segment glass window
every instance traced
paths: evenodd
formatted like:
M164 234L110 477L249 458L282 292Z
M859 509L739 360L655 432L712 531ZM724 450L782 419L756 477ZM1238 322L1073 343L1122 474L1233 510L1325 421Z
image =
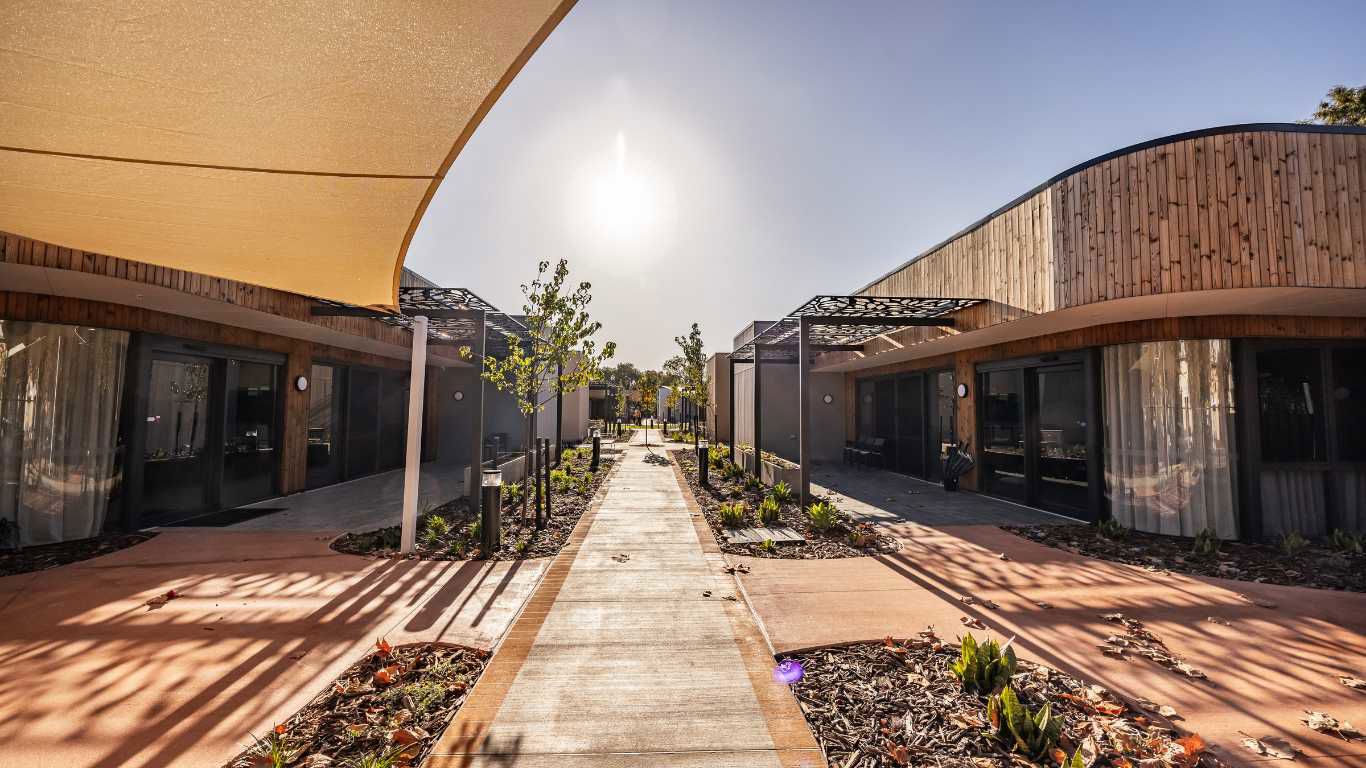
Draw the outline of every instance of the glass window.
M309 391L309 401L307 447L307 483L309 487L317 487L337 482L341 479L340 442L341 403L340 381L343 373L333 366L316 364L311 367Z
M1164 534L1192 536L1208 527L1222 538L1236 538L1235 414L1230 342L1226 340L1182 340L1109 346L1103 352L1105 447L1105 481L1112 515L1121 522L1139 530Z
M263 363L229 360L227 364L227 380L225 402L224 467L221 491L221 505L226 509L271 497L275 491L277 400L277 366Z
M1027 491L1024 454L1023 369L1011 369L981 374L981 390L983 415L982 478L986 492L1023 500L1027 499Z
M1336 410L1336 432L1338 460L1351 462L1366 461L1366 348L1341 348L1333 351L1333 398Z
M120 477L116 459L120 407L129 335L125 332L85 327L0 320L0 520L5 521L6 535L0 537L0 546L31 545L91 537L102 532L110 495Z
M1267 463L1318 462L1327 461L1325 438L1322 373L1319 349L1269 349L1257 352L1258 389L1262 462Z
M150 521L161 522L204 510L208 503L209 464L205 454L210 430L212 361L198 357L152 359L147 392L147 407L143 473L143 505Z
M1086 411L1087 391L1085 373L1080 365L1054 368L1039 368L1036 374L1037 420L1038 501L1045 506L1086 510L1088 506L1088 461L1087 442L1089 431Z

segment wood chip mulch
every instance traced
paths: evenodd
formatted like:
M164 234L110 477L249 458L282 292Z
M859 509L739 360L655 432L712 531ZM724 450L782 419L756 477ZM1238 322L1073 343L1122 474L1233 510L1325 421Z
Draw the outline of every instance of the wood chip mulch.
M806 539L803 543L785 543L766 549L757 544L732 544L727 542L728 529L721 521L718 513L722 502L744 501L749 507L750 525L759 525L757 517L759 505L770 490L761 484L747 489L742 478L725 479L718 468L709 469L709 486L704 487L699 484L695 452L688 450L671 450L670 457L678 466L711 529L722 552L757 557L784 559L828 559L873 556L897 551L900 547L895 538L880 531L875 524L855 521L843 514L840 524L824 533L812 528L806 515L796 500L780 505L779 524L794 529ZM856 537L861 545L853 544Z
M227 764L228 768L260 768L277 765L309 767L361 765L366 757L389 757L395 766L419 765L453 719L486 666L488 652L452 645L418 644L391 648L382 639L364 659L350 667L307 705L268 733L249 735L255 741ZM271 747L282 760L270 760Z
M985 697L966 692L949 668L959 655L958 645L943 643L930 629L913 638L818 649L788 656L801 662L805 674L791 687L832 768L899 768L903 766L933 766L947 768L1004 768L1008 766L1057 765L1056 761L1033 763L992 739ZM1175 710L1148 702L1127 702L1098 685L1090 685L1056 670L1020 659L1011 686L1033 712L1048 702L1064 723L1058 745L1069 759L1080 749L1088 767L1150 766L1168 768L1208 768L1223 765L1197 735L1183 735L1159 709L1176 718Z
M561 463L573 481L573 488L551 494L553 511L543 528L538 530L535 525L533 497L528 497L527 516L523 517L521 500L510 502L505 494L501 522L501 549L492 553L481 552L473 524L476 520L464 498L455 500L419 516L414 554L410 559L433 560L485 559L498 561L550 557L556 555L563 547L596 493L607 480L615 463L614 459L601 457L599 470L587 484L578 483L589 471L590 458L586 455ZM345 534L332 543L332 548L341 552L371 557L397 558L401 533L400 525L370 531ZM441 517L445 522L445 534L429 535L431 517ZM533 491L530 481L524 481L524 493Z
M85 539L27 547L17 550L0 550L0 577L39 571L86 560L139 544L154 537L157 533L113 533Z
M1275 544L1223 542L1216 554L1207 556L1194 553L1194 539L1132 531L1115 540L1103 536L1096 525L1077 524L1053 526L1003 526L1007 531L1046 545L1090 557L1162 570L1244 581L1366 593L1366 553L1337 551L1320 543L1313 543L1295 556L1287 555Z

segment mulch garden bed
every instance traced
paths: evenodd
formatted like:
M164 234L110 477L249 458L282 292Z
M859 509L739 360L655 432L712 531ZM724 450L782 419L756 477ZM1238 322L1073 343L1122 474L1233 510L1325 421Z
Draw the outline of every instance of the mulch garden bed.
M456 714L486 666L488 652L452 645L418 644L393 648L381 639L365 659L353 665L302 709L267 734L252 734L255 742L227 764L229 768L264 768L278 766L306 766L310 768L359 765L419 766Z
M1292 556L1274 544L1221 542L1217 553L1210 555L1196 554L1194 539L1132 531L1113 539L1102 535L1098 526L1078 524L1036 527L1004 526L1005 530L1043 544L1086 556L1162 570L1244 581L1366 593L1366 554L1339 550L1313 542Z
M713 467L709 470L709 487L702 487L698 481L698 471L695 452L689 450L670 450L670 454L688 485L715 537L722 552L748 556L785 559L826 559L869 556L894 552L899 548L896 539L882 532L872 523L853 521L848 515L841 513L837 524L825 532L815 530L796 499L780 504L778 524L792 528L807 540L800 543L784 543L766 547L756 544L732 544L727 542L728 529L719 516L720 504L743 501L749 508L745 526L759 526L758 509L769 490L751 476L738 475L730 479L725 478L721 469ZM791 489L795 495L800 489Z
M534 496L528 497L527 514L523 516L521 499L509 497L508 486L504 486L501 549L491 553L481 552L476 521L465 498L454 500L419 516L415 549L412 559L433 560L463 560L467 559L516 560L554 556L562 549L574 528L615 465L614 459L601 455L599 470L590 474L591 450L582 450L560 464L567 475L551 493L552 512L543 529L536 529L534 514ZM345 534L332 543L332 548L340 552L372 557L399 557L401 526L392 526L368 532ZM530 480L522 482L523 493L533 492ZM552 484L556 484L556 475L552 472Z
M0 577L39 571L86 560L139 544L154 537L157 533L113 533L86 539L26 547L16 551L0 549Z
M1040 763L1010 750L1011 742L997 740L986 697L966 691L950 667L959 657L959 646L939 641L932 628L913 638L818 649L788 656L802 663L803 676L791 687L832 768L874 768L912 766L983 768L1036 765L1056 766L1063 755L1069 760L1080 750L1086 768L1132 766L1191 768L1223 765L1198 736L1183 736L1170 720L1180 716L1168 706L1123 700L1105 689L1041 665L1020 660L1009 685L1033 714L1049 703L1055 717L1061 718L1061 735Z

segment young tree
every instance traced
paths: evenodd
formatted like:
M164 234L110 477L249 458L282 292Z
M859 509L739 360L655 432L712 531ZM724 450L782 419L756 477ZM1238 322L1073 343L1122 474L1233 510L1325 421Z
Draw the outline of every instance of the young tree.
M592 299L590 282L581 282L572 291L567 287L568 263L561 258L552 273L548 261L539 262L537 276L530 284L523 284L525 323L528 331L524 338L509 337L509 353L501 359L490 357L484 358L482 376L500 391L512 393L527 422L528 457L533 449L535 414L558 393L578 389L601 377L602 364L614 355L616 344L608 340L599 351L595 337L602 323L590 320L587 309ZM542 402L540 394L548 388L553 394ZM527 494L523 494L523 512L525 516ZM538 518L537 525L542 527L545 521Z
M1330 89L1328 93L1313 114L1313 121L1323 124L1334 125L1366 126L1366 85L1355 88L1339 85Z
M652 370L645 370L637 380L638 399L642 412L647 417L655 414L657 407L658 389L663 385L664 377L660 371Z
M706 372L706 360L703 343L698 324L694 322L688 335L675 337L675 341L682 353L673 359L679 361L675 365L677 381L682 393L694 406L693 420L694 448L698 438L697 415L710 405L709 398L709 383Z

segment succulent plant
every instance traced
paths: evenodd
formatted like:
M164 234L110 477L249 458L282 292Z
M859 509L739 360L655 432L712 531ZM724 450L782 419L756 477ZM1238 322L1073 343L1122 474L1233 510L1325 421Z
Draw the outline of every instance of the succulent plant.
M772 496L776 499L779 504L790 503L795 497L790 485L785 481L778 481L771 489Z
M833 505L826 501L818 501L812 503L807 510L807 515L810 526L816 531L823 533L836 526L839 521L839 513Z
M966 633L962 639L959 659L952 664L951 670L960 680L965 690L976 694L990 694L1006 686L1016 670L1017 660L1009 642L1002 648L994 639L979 644L971 633Z
M1112 517L1108 517L1098 522L1098 532L1104 538L1116 541L1124 539L1129 535L1130 529L1122 523Z
M718 515L723 525L727 527L737 528L743 526L748 509L747 504L741 500L734 502L725 502L720 505Z
M1302 553L1309 547L1310 542L1297 531L1292 531L1283 534L1278 543L1278 546L1284 555L1290 557L1296 557Z
M1335 550L1347 554L1360 554L1366 551L1366 534L1355 533L1340 529L1335 529L1329 537L1329 543Z
M1192 551L1194 555L1205 557L1211 557L1218 554L1222 545L1222 541L1218 538L1213 529L1205 528L1198 533L1195 537Z
M1061 719L1053 715L1050 704L1046 703L1037 713L1031 713L1010 687L1006 686L999 695L992 696L988 703L988 718L995 730L992 735L1002 744L1034 761L1041 761L1048 757L1055 746L1061 733Z
M758 514L761 523L766 526L774 522L778 521L779 517L780 506L777 498L771 494L762 500L758 508Z

